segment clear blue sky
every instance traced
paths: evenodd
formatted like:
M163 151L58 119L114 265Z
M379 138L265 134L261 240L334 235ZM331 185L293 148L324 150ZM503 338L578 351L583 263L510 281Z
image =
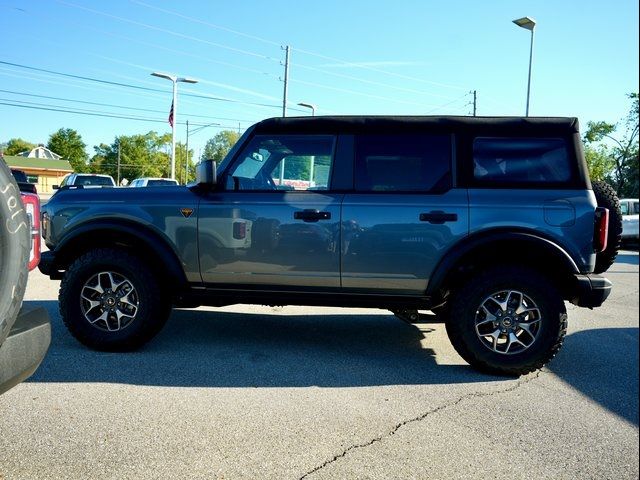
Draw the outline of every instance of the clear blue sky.
M524 115L530 34L510 21L526 15L536 20L530 115L578 117L584 127L589 120L617 121L626 115L630 104L625 94L638 90L638 4L637 0L529 1L326 0L320 1L268 1L62 0L32 1L0 0L0 25L3 36L0 61L68 74L160 90L150 91L88 81L0 63L0 103L36 107L35 109L1 105L0 142L18 136L34 143L46 143L50 134L61 127L77 129L92 155L94 144L113 142L115 135L171 131L166 119L171 102L171 82L149 76L155 70L199 79L198 85L179 84L179 92L220 98L215 99L180 96L177 121L203 125L217 123L189 136L196 155L220 128L244 129L256 121L281 114L284 53L280 45L291 45L288 115L309 115L309 110L295 106L299 101L316 104L318 114L470 114L471 90L477 90L478 115ZM159 122L119 119L42 110L47 108L151 119ZM178 125L178 141L185 141L185 125Z

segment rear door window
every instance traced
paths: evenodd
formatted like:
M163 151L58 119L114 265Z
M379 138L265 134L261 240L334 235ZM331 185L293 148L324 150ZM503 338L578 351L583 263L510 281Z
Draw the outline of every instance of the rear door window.
M361 192L442 192L451 188L451 137L446 135L403 134L390 135L360 135L356 136L355 153L356 170L355 181L355 190Z
M508 138L493 137L489 138L476 138L473 143L474 177L477 184L558 184L571 181L571 174L570 161L566 141L561 138Z

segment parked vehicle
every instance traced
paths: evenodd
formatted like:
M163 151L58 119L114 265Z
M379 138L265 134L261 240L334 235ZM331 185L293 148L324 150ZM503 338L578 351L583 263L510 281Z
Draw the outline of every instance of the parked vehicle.
M73 173L64 177L64 178L60 185L53 185L53 189L57 190L64 187L73 188L71 187L82 188L92 188L113 187L117 186L114 180L110 175L96 174L85 174Z
M21 192L37 194L37 188L35 184L29 182L26 174L23 170L11 169L11 173L16 181L19 188Z
M85 345L100 350L116 351L137 349L162 329L172 307L244 303L347 306L385 308L407 321L419 321L418 309L432 309L445 324L453 345L465 360L482 371L519 376L539 368L554 357L564 341L567 325L566 300L580 307L600 307L611 291L611 282L599 275L613 263L619 247L620 224L608 211L619 209L617 197L605 186L590 184L576 118L360 117L269 118L249 128L218 167L212 160L198 164L197 182L187 188L59 191L43 209L43 235L50 251L44 253L40 269L54 279L62 279L59 299L61 315L70 332Z
M25 191L20 191L13 175L17 174L8 168L4 161L0 161L0 394L29 377L38 367L46 354L51 338L48 314L44 308L29 308L21 307L29 270L35 269L40 259L40 205L38 196L30 188L31 184L21 181L20 185Z
M157 178L146 177L133 180L128 186L131 187L147 187L170 186L177 186L178 182L174 179L164 178Z
M631 199L625 198L620 200L620 206L622 217L622 241L638 241L640 237L639 234L639 224L640 204L639 199Z

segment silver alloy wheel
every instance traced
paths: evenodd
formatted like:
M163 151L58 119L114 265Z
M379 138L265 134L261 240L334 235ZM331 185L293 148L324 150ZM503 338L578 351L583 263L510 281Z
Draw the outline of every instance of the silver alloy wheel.
M527 349L535 342L541 329L542 316L539 309L531 298L516 290L508 290L495 293L484 299L476 313L475 320L476 333L484 346L494 352L507 355L520 353Z
M120 274L108 271L98 273L90 278L83 286L81 292L81 308L85 318L90 324L99 329L110 332L114 332L124 329L134 321L139 309L139 298L135 288L130 280Z

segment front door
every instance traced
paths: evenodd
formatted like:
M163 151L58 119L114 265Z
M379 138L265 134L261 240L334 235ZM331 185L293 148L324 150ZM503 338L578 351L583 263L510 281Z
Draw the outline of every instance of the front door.
M209 286L224 287L238 284L271 287L278 286L292 288L340 286L340 210L343 194L331 192L329 180L334 158L335 137L330 135L257 135L251 139L222 176L223 188L202 198L199 210L199 223L198 232L200 267L203 282Z

